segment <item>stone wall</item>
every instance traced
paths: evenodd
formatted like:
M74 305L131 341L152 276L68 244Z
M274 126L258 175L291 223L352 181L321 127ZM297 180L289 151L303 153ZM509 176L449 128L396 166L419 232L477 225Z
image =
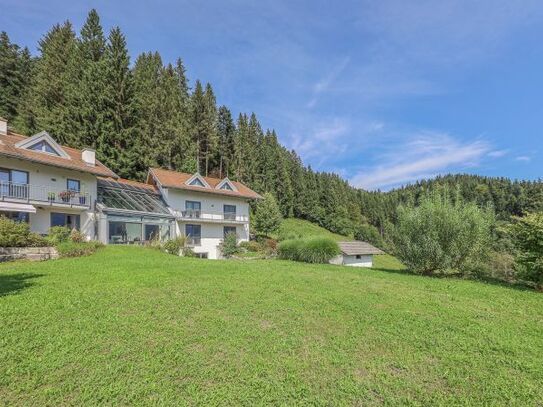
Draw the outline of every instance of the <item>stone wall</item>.
M24 247L20 248L14 247L0 247L0 262L11 261L20 259L24 259L32 261L39 261L58 258L58 254L57 250L53 247Z

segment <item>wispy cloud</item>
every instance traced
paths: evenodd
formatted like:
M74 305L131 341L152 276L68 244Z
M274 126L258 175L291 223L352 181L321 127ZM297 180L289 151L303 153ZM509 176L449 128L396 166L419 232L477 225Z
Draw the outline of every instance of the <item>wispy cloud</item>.
M306 106L308 108L313 108L316 104L321 94L327 91L334 82L345 69L350 61L350 57L345 57L323 78L316 83L313 87L313 93L311 98L308 102Z
M523 155L524 156L517 156L515 159L516 161L529 162L531 161L531 157Z
M372 190L380 188L386 189L419 179L434 176L444 172L452 167L459 168L465 168L477 166L482 158L490 151L491 147L487 142L480 140L466 143L461 142L446 134L425 133L416 136L402 145L395 146L394 150L381 155L379 159L384 163L372 168L360 170L350 181L354 186Z
M495 158L499 158L504 156L508 154L508 150L492 150L494 151L490 151L487 155L490 157Z

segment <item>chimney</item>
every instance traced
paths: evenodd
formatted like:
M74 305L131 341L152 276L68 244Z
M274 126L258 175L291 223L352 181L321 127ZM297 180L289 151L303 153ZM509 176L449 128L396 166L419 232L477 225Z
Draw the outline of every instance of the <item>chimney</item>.
M95 150L94 150L87 148L83 150L82 151L82 159L85 163L89 165L94 166L96 162L95 155Z
M1 117L0 118L0 135L7 135L7 124L8 124L7 120Z

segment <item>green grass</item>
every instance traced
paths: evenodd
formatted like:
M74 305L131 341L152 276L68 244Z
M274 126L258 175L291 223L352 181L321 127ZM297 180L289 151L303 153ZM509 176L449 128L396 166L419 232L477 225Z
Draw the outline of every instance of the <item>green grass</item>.
M294 405L541 405L543 401L543 296L538 293L472 281L414 276L406 273L279 261L213 261L176 257L148 249L133 247L107 247L88 257L33 263L0 264L0 405Z
M354 239L352 238L333 233L313 223L306 220L292 218L288 218L283 220L278 234L271 237L276 238L282 235L293 233L303 238L316 237L329 237L337 241L351 241Z

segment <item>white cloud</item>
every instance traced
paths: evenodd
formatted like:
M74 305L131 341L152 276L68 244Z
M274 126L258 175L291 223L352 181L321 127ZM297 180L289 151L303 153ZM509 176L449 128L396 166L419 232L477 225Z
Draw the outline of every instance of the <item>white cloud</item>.
M516 161L529 162L531 161L531 157L527 156L517 156L515 159Z
M350 61L350 57L345 57L337 64L331 72L319 81L313 86L313 94L311 98L308 102L306 106L308 108L313 108L316 104L320 95L328 90L333 83L346 68Z
M493 150L495 151L490 151L487 155L490 157L495 158L499 158L505 156L508 152L508 150Z
M420 179L434 176L444 172L453 167L467 168L477 166L482 158L490 151L490 144L480 140L464 143L459 141L446 134L436 133L424 133L414 137L404 144L395 146L393 151L380 155L379 160L384 163L375 167L360 170L350 181L353 186L372 190L380 188L386 189Z

